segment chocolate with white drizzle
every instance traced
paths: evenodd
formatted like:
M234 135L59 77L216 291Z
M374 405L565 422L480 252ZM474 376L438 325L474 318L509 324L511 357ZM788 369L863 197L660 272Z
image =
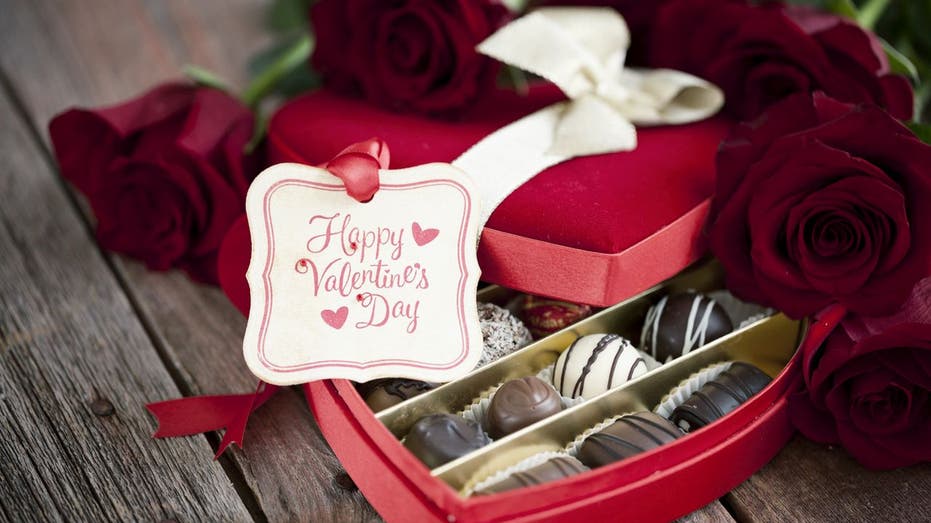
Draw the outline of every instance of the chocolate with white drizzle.
M590 467L597 467L621 460L671 442L682 436L682 432L668 420L651 412L645 411L623 416L612 424L586 438L579 448L578 457L581 462Z
M578 338L558 357L552 376L553 384L562 396L591 398L620 385L647 372L647 366L640 354L629 341L616 334L593 334Z
M545 483L569 477L590 470L576 459L568 455L553 457L542 463L523 471L517 471L494 483L477 490L475 495L488 495Z
M715 300L694 292L679 294L666 296L648 310L641 334L640 349L650 354L660 362L667 362L683 355L733 331L732 322L725 311Z
M700 428L728 414L764 388L771 382L771 378L754 365L742 362L734 362L729 368L695 392L672 412L671 419L679 428L686 432Z

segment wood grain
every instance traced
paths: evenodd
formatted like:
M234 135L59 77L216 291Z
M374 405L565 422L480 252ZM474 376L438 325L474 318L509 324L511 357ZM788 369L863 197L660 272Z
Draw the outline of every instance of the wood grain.
M718 501L714 501L701 509L679 519L677 523L732 523L735 521L724 506Z
M44 136L49 117L71 105L94 106L126 99L157 83L176 76L186 62L205 66L242 87L247 57L268 42L261 22L265 1L153 2L95 0L81 3L19 2L0 19L0 65L26 109L33 124ZM342 469L318 431L300 392L286 390L254 417L248 429L246 450L231 452L234 480L243 482L268 520L365 521L377 516L358 491L339 487ZM244 320L217 289L192 283L185 275L176 272L153 274L137 263L112 256L116 271L184 394L245 392L254 389L256 380L248 371L240 354ZM157 399L169 399L179 394L167 394Z
M744 521L775 522L795 521L818 522L926 522L931 520L931 463L898 470L878 472L868 471L854 461L843 449L815 444L797 435L794 440L770 463L728 495L727 500L737 520Z
M150 439L151 419L139 405L179 393L117 283L31 135L6 96L0 92L0 142L4 156L0 169L0 275L0 455L0 518L14 521L29 520L99 521L158 520L168 518L250 520L250 515L219 465L211 461L207 443L202 438L155 442Z

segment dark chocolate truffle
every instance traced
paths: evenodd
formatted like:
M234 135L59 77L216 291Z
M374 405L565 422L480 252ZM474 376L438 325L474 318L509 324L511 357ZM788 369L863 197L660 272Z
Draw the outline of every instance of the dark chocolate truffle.
M742 362L734 362L730 368L692 394L687 400L673 410L671 418L678 427L687 432L705 426L732 411L770 383L771 378L755 366Z
M641 333L641 350L650 354L659 362L666 362L683 355L733 331L732 322L723 308L716 301L698 293L688 292L663 297L659 302L649 309Z
M560 330L581 320L591 315L593 309L587 305L554 300L531 295L524 295L521 300L518 314L528 328L535 339L539 339Z
M648 371L646 363L639 353L628 340L615 334L591 334L576 339L558 358L554 368L552 378L553 384L561 395L574 398L582 397L589 399L638 377Z
M487 416L489 433L493 438L500 438L554 414L562 410L561 398L552 386L537 377L532 376L507 381L494 394L491 400Z
M671 442L682 435L681 431L667 419L651 412L644 411L622 417L604 429L587 437L581 445L578 455L580 461L590 467L598 467L624 459Z
M419 395L435 387L435 384L421 381L399 378L387 378L365 383L360 389L363 393L366 402L373 411L377 412Z
M556 456L540 464L523 471L516 472L499 481L475 491L475 495L488 495L559 480L589 470L576 459L570 456Z
M477 423L452 414L436 414L423 417L416 422L402 444L429 467L433 469L491 443L492 442Z

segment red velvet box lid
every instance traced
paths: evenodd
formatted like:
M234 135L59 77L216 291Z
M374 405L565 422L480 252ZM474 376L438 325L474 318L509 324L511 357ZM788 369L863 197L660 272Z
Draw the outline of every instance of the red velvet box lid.
M528 292L597 305L609 305L675 274L704 253L701 231L714 180L714 156L731 123L720 117L688 125L638 129L639 147L634 151L577 158L545 170L514 192L497 208L486 225L478 252L484 280ZM442 120L382 110L365 102L322 91L301 96L282 107L270 122L268 136L271 162L323 163L349 144L377 136L390 146L392 169L427 163L452 161L479 140L512 121L561 99L561 93L551 86L537 86L524 97L512 91L496 91L458 120Z

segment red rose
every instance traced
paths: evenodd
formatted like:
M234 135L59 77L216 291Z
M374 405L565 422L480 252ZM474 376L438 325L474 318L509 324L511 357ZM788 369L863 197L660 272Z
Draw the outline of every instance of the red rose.
M73 109L56 116L50 123L49 130L62 175L85 194L97 219L97 238L102 247L143 260L150 269L163 270L180 266L198 280L216 283L216 253L227 229L244 210L245 193L258 165L243 152L253 132L253 116L245 106L222 91L181 84L165 84L120 105L95 110Z
M816 354L802 354L803 358L817 358L817 363L810 376L806 376L807 390L790 397L790 414L795 425L804 435L817 442L843 445L863 465L876 469L894 468L931 460L931 358L931 323L903 323L854 342L843 328L836 329Z
M726 269L728 288L743 298L778 308L794 318L806 316L835 301L857 313L874 316L894 312L907 297L915 283L931 271L931 149L881 108L845 105L820 94L794 96L776 105L754 122L738 125L722 144L717 159L717 187L708 224L712 249Z
M310 10L317 41L311 63L330 85L339 91L360 90L367 99L388 107L428 113L450 112L464 107L494 85L495 68L493 60L476 53L475 46L495 31L506 19L508 12L497 0L322 0Z
M852 103L870 102L884 107L899 119L911 119L914 97L910 83L903 77L890 73L888 61L879 41L874 35L844 18L800 7L785 7L779 4L759 6L725 0L672 0L659 12L652 36L650 66L679 69L701 76L719 85L725 91L728 111L742 119L751 119L775 102L795 93L821 90L839 100Z

